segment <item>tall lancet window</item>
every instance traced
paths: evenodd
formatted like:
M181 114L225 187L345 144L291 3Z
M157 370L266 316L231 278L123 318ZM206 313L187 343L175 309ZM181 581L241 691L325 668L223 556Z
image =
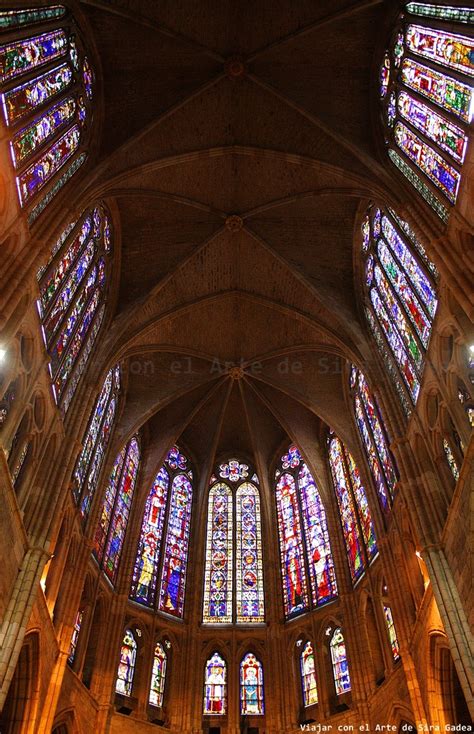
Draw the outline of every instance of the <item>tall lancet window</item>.
M135 435L122 449L117 456L108 480L100 518L94 542L93 554L103 568L104 572L111 582L115 583L126 531L137 479L140 459L140 449L138 439Z
M393 501L397 482L397 468L388 445L387 434L381 413L374 397L370 391L364 375L358 368L352 365L350 376L350 386L353 396L354 412L362 443L373 479L377 490L381 507L385 512L389 509Z
M248 653L242 660L240 664L240 712L242 716L257 715L264 715L263 666L253 653Z
M440 3L429 4L409 2L393 33L392 38L381 67L380 88L383 121L390 159L444 222L448 220L449 206L455 204L461 180L461 169L465 158L469 127L473 110L474 42L472 36L473 17L463 8L446 7Z
M120 655L115 688L116 693L127 696L131 696L132 692L136 661L137 651L137 643L133 632L128 628L124 635L120 651Z
M300 668L304 706L307 707L314 705L318 703L318 695L315 659L313 647L311 642L307 641L303 648L300 658Z
M280 461L275 474L276 487L275 492L280 548L282 582L285 616L289 618L329 602L337 596L337 586L325 512L316 483L298 448L293 444Z
M227 712L227 665L224 659L216 651L207 661L205 666L204 685L204 694L203 713L206 715L225 715Z
M85 161L92 115L93 74L80 34L69 9L61 5L52 5L34 9L0 10L0 86L4 123L8 130L12 163L15 172L18 195L21 206L29 209L29 224L33 223L49 203Z
M248 624L264 622L263 568L260 499L257 475L249 470L249 466L234 459L219 465L215 474L211 477L209 494L204 589L203 618L204 623L237 623Z
M149 703L154 706L162 708L163 704L166 680L167 656L163 646L159 641L155 647L152 672L149 695Z
M335 435L331 433L328 438L329 462L340 515L349 568L353 584L357 581L365 571L366 565L374 559L378 552L375 532L365 491L361 479L359 470L351 454L340 439Z
M331 637L329 646L332 666L334 683L337 696L351 691L351 683L347 659L346 647L344 638L341 628L336 628Z
M436 283L436 270L408 225L396 216L392 210L371 207L362 225L362 245L365 273L365 287L367 295L366 313L369 325L386 366L394 382L404 410L408 414L418 398L425 359L437 306Z
M67 226L54 245L49 262L38 273L39 297L37 304L44 343L50 359L48 364L54 397L63 414L67 412L79 382L85 370L104 318L106 288L110 279L111 259L111 226L109 214L103 205L98 205L85 211L78 219Z
M88 426L82 442L83 448L77 460L72 479L72 488L74 499L80 510L82 516L86 520L89 514L107 449L117 410L118 398L120 387L120 369L118 365L108 372L90 417Z
M130 596L135 601L179 618L183 617L190 526L193 495L192 472L188 465L188 459L175 445L168 453L164 463L158 472L153 483L146 501L141 531L133 573Z

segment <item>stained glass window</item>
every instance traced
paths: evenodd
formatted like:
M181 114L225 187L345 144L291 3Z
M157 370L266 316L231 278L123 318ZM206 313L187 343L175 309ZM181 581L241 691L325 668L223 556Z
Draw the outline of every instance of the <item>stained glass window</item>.
M67 661L69 665L73 665L76 653L78 641L83 619L84 612L80 609L77 613L74 623L69 650L68 658Z
M330 651L336 695L341 695L351 690L351 683L347 660L346 649L343 633L340 628L336 628L333 633L330 642Z
M117 366L108 371L100 394L97 399L89 421L88 427L82 441L83 448L77 460L72 479L72 490L74 498L84 519L87 519L95 492L106 453L115 417L120 386L120 368Z
M162 708L163 704L164 694L166 679L167 657L166 653L161 643L159 641L155 647L149 696L149 703L154 706Z
M351 369L350 385L353 393L355 417L369 466L378 494L382 510L388 510L394 498L397 476L397 470L395 461L390 452L387 439L387 435L381 413L375 399L371 393L364 375L353 365Z
M242 716L255 715L264 715L264 709L263 668L261 662L257 659L253 653L248 653L241 662L240 667L240 712Z
M137 649L137 644L133 633L129 628L125 632L120 651L120 657L115 688L116 693L126 696L131 696L132 692L136 661Z
M366 260L366 275L365 282L368 300L368 323L385 360L394 364L396 371L390 370L400 395L408 394L412 404L416 403L419 393L425 358L437 305L436 287L433 278L433 270L420 253L424 251L412 245L414 234L410 231L410 240L403 222L389 211L371 207L363 223L363 256ZM364 245L368 238L369 244Z
M332 600L337 596L337 586L325 512L316 483L297 446L292 445L280 461L280 467L276 472L276 486L275 491L279 536L282 582L285 614L287 618L294 616L308 610L311 606L316 607Z
M332 434L328 438L329 459L330 467L339 510L350 573L353 582L357 581L364 572L366 564L365 553L369 562L374 559L378 551L372 519L364 488L362 484L359 470L352 456L343 443L336 435Z
M394 31L392 44L384 56L381 67L380 89L384 118L387 122L386 135L391 160L443 220L447 221L449 210L443 202L443 195L451 205L456 202L461 179L461 167L465 158L469 125L474 107L474 93L470 79L474 74L474 43L461 24L474 24L473 12L466 8L458 8L435 4L407 3L408 15L401 19L398 28ZM440 23L438 28L430 27L427 18L435 18Z
M308 641L305 645L301 654L300 659L301 679L302 683L303 701L305 707L309 707L318 703L318 694L315 662L315 658L312 644Z
M203 713L206 715L224 715L227 710L227 668L226 663L216 651L206 663L204 681L204 698Z
M193 495L192 474L188 467L188 459L180 451L177 446L173 446L168 453L164 463L158 472L153 483L146 501L141 531L131 584L130 596L133 600L180 618L183 616L188 549Z
M443 448L446 459L447 462L454 479L457 483L460 475L459 468L449 441L445 437L443 440Z
M392 655L395 662L400 659L400 651L391 609L388 605L384 604L383 609L387 630L391 648Z
M264 621L263 569L260 496L257 484L246 479L251 472L248 465L233 459L218 467L218 471L211 476L209 496L204 588L203 619L204 623L260 623ZM217 476L225 476L227 481L220 481ZM235 603L233 584L235 575Z
M85 153L81 151L87 143L86 122L92 117L91 98L93 75L82 42L70 12L62 5L0 12L0 29L18 30L22 37L0 44L0 92L5 123L10 130L10 146L20 205L31 209L29 219L30 225L84 161ZM89 80L85 79L81 70L85 63L89 71ZM51 29L51 21L55 21L62 26ZM49 27L43 32L37 27L44 23ZM29 26L36 26L25 38Z
M93 551L94 555L103 568L106 575L112 583L115 583L132 501L136 484L140 458L140 450L137 437L133 437L117 456L107 483L100 519L95 538Z
M50 358L48 366L50 373L54 397L64 415L67 411L77 386L86 366L103 319L105 291L109 275L111 249L105 238L106 228L110 239L110 217L104 206L99 204L93 209L86 210L72 226L68 225L55 244L48 264L38 272L39 297L37 303L42 330L43 339Z

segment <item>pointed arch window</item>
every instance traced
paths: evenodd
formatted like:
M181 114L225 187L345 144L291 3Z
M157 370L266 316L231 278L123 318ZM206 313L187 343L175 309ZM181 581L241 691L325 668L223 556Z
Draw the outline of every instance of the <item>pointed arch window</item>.
M203 711L204 715L225 715L227 712L227 667L226 662L216 651L207 661L205 666L204 687L204 700Z
M376 401L369 389L365 376L356 366L352 364L350 376L350 386L353 396L354 412L362 443L377 491L381 507L385 512L389 509L393 501L398 479L398 470L394 459L390 451L387 438L387 433L382 416Z
M438 302L436 291L436 269L429 261L422 247L407 224L398 218L393 211L371 207L362 225L363 242L362 246L365 266L365 286L367 297L366 313L369 325L386 366L394 382L404 410L408 414L418 398L425 359Z
M76 654L79 637L83 620L84 612L81 608L77 613L74 623L69 650L67 661L70 666L72 666L74 662Z
M248 653L242 660L240 666L240 712L242 716L257 715L264 715L264 695L263 672L263 666L253 653Z
M336 695L341 695L351 690L351 683L347 659L345 640L341 628L336 628L333 633L330 640L330 654Z
M206 549L203 610L203 622L208 623L260 623L264 621L263 565L260 498L257 475L249 471L249 466L234 459L220 465L210 481ZM252 482L246 479L252 473Z
M166 680L167 656L163 646L160 642L157 642L154 652L152 672L149 695L149 704L161 708L163 705L164 695Z
M72 15L64 5L26 10L8 10L0 12L0 30L5 38L0 45L0 86L4 123L9 133L10 149L20 205L29 209L29 223L32 224L49 203L85 161L92 115L93 74L80 33Z
M108 480L100 518L94 542L93 554L111 582L115 583L129 517L130 509L137 480L140 458L140 449L138 439L135 435L122 449L117 456Z
M137 643L133 632L128 628L124 635L120 652L120 657L117 674L115 689L116 693L126 696L131 696L133 687L133 682L135 670L137 651Z
M293 445L281 459L275 475L276 483L275 491L279 536L282 582L285 614L287 618L303 613L311 608L320 606L334 599L337 595L337 586L325 512L316 483L297 446Z
M183 617L187 564L193 493L192 472L188 466L188 460L175 445L169 452L163 465L156 476L147 498L132 579L130 596L134 601L170 614L179 618Z
M396 663L400 658L400 650L397 636L391 608L388 604L383 604L383 611L388 635L393 659Z
M359 470L352 456L343 443L336 435L331 433L328 438L328 447L330 468L337 500L351 578L354 583L361 577L365 570L367 564L375 558L378 552L376 538L370 510L362 483Z
M318 694L316 674L315 656L312 643L307 641L300 656L300 669L304 707L308 707L318 703Z
M474 44L471 34L466 34L466 25L474 25L472 16L467 9L447 7L440 4L406 3L406 14L400 18L381 66L380 85L383 121L390 159L418 191L443 221L448 221L449 205L455 205L461 179L461 169L465 157L468 138L468 128L472 117L474 92L471 81L474 74Z
M117 365L108 372L90 417L88 427L82 441L83 448L77 460L72 477L72 490L74 499L85 521L88 517L97 486L101 469L104 461L116 413L120 388L120 367Z
M67 411L87 364L104 317L106 285L110 277L111 259L111 227L109 214L102 204L86 210L77 221L69 225L63 232L53 248L49 263L38 272L39 299L37 303L43 339L50 359L48 366L55 400L64 415Z

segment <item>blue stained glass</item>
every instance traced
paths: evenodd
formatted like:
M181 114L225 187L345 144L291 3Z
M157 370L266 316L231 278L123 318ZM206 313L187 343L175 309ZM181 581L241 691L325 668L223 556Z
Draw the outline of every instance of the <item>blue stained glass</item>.
M258 489L251 483L245 482L238 489L236 495L236 586L237 622L264 622L264 602L262 549L260 511L260 499Z

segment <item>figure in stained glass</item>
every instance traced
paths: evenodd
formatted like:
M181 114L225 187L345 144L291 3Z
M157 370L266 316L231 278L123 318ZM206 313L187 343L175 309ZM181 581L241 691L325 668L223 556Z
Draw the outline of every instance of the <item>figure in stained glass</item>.
M312 644L308 641L305 645L301 654L300 659L302 688L303 692L303 702L305 707L309 707L318 703L318 695L314 653Z
M205 669L204 690L204 700L203 713L206 715L225 715L227 708L227 692L226 679L227 669L226 664L222 657L216 651L206 663Z
M340 628L336 628L333 633L330 642L330 651L336 695L341 695L351 690L351 684L345 645L344 637Z
M243 659L240 666L240 711L241 715L264 715L263 669L262 664L257 659L254 654L248 653Z
M137 652L137 644L133 633L129 628L125 632L120 652L120 657L115 688L116 693L126 696L131 696L132 692Z

